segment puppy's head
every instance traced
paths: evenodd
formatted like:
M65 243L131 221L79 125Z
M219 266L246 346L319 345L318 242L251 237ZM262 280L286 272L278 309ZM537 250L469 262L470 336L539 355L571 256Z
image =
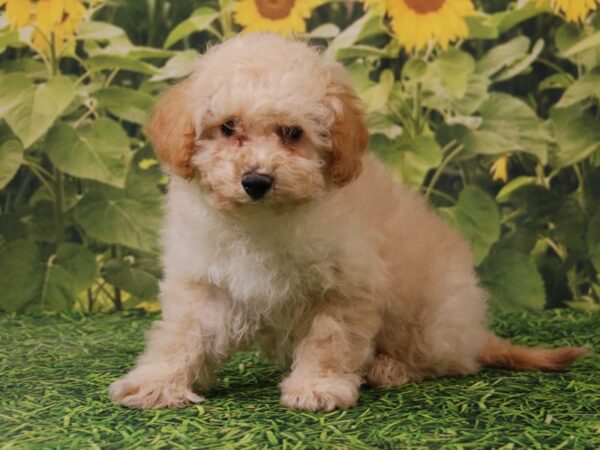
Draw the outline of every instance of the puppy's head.
M342 66L325 58L314 49L303 44L267 34L257 34L237 37L211 49L200 59L194 73L187 79L166 91L157 104L147 130L155 150L164 167L172 174L197 182L214 206L221 209L235 209L260 203L271 207L286 207L308 202L320 197L327 190L347 184L360 173L362 156L368 144L368 134L357 97Z

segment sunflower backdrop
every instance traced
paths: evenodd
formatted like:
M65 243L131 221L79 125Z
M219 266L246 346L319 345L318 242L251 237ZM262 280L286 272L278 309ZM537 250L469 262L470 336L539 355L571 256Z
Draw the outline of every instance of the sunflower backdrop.
M189 74L193 63L205 47L240 32L270 31L310 41L344 64L365 105L373 152L384 161L396 179L422 192L441 216L471 240L482 284L489 290L493 307L505 310L540 309L548 305L600 310L600 91L600 16L597 0L365 0L352 2L329 0L156 0L144 2L103 2L72 0L0 0L0 293L0 311L154 309L160 273L156 235L161 223L161 197L166 185L142 128L157 96L168 85Z

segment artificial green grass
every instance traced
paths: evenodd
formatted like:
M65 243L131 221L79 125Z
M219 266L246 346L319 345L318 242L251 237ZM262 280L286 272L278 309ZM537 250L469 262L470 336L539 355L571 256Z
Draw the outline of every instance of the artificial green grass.
M111 404L107 394L108 385L128 370L143 347L143 332L157 316L132 313L110 315L86 315L0 316L0 448L225 448L343 448L360 449L383 448L520 448L535 449L566 448L587 449L600 448L600 358L595 355L580 361L567 373L533 373L485 370L478 376L434 380L385 390L363 389L358 406L349 410L326 413L311 413L288 410L279 405L278 383L283 374L253 353L238 353L219 373L218 383L208 396L207 402L180 410L130 410ZM562 310L529 315L502 315L494 318L494 328L498 334L520 343L548 345L583 345L596 350L600 349L600 315Z

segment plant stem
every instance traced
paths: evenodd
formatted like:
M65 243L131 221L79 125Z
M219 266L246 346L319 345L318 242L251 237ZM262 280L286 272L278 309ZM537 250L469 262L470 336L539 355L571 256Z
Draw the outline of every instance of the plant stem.
M464 147L461 143L451 152L447 156L436 170L426 190L425 195L427 202L437 182L444 171L452 159L462 151ZM449 150L452 146L457 144L457 142L453 140L443 149L443 152Z
M232 22L231 13L228 7L227 7L229 2L226 0L219 0L219 8L221 12L220 17L220 22L223 33L223 37L226 38L230 37L233 33L233 26Z
M65 236L65 226L64 203L64 197L63 174L55 167L53 168L54 176L54 181L53 185L54 195L54 207L55 219L57 228L56 233L56 243L59 245L64 242Z

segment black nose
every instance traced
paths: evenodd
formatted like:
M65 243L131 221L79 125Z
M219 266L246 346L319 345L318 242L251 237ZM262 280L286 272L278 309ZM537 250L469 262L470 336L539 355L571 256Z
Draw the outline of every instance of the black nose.
M273 179L270 175L261 174L253 172L248 172L242 176L241 184L246 192L252 199L257 200L263 197L269 190L273 183Z

